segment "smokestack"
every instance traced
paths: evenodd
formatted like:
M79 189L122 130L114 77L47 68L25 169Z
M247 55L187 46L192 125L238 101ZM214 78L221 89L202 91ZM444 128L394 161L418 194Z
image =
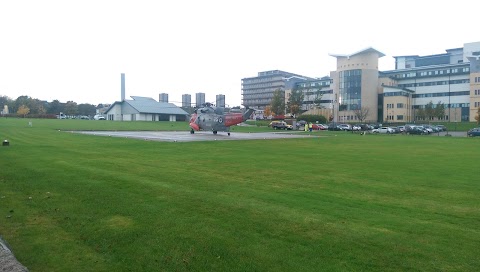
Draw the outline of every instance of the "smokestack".
M121 73L121 101L124 101L125 99L125 74L123 73Z

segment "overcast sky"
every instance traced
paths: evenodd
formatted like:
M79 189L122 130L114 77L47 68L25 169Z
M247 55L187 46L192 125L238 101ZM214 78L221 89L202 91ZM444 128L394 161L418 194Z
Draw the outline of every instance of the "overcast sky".
M146 96L158 100L159 93L168 93L170 102L181 102L181 94L191 94L193 103L197 92L205 92L207 101L215 102L215 94L225 94L228 106L241 105L241 79L256 76L259 71L282 70L310 77L323 77L335 68L335 59L328 54L350 54L371 46L387 55L380 59L380 70L394 70L394 56L407 55L425 55L445 53L445 49L463 47L464 43L480 41L478 13L480 2L459 0L451 2L413 0L391 1L356 0L330 1L307 0L285 1L248 0L234 1L218 0L134 1L0 0L0 94L14 99L22 95L49 101L57 99L64 103L70 100L80 103L111 103L120 100L120 73L126 73L126 96Z

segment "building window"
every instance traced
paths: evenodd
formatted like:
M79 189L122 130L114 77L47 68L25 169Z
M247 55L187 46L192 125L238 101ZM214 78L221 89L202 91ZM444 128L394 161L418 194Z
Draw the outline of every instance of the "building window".
M404 106L404 104L402 103L397 103L397 108L403 108Z
M361 82L362 70L358 69L354 70L341 71L339 74L339 101L340 103L339 110L353 110L361 107Z
M397 120L403 120L403 115L397 115Z

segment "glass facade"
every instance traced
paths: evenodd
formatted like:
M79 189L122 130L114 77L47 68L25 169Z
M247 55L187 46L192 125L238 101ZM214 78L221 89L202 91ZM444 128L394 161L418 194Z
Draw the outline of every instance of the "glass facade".
M339 109L340 111L361 109L361 86L362 70L357 69L355 70L351 70L343 71L339 72Z

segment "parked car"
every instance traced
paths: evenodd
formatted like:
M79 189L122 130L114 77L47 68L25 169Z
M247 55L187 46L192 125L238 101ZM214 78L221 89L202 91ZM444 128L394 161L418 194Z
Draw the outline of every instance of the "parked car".
M297 126L304 126L307 122L305 120L301 120L297 122Z
M327 126L320 124L312 124L312 129L315 130L326 130L327 128Z
M288 124L284 121L273 121L268 125L271 127L276 130L280 129L287 130L292 130L293 128L293 126Z
M470 137L480 136L480 128L472 128L474 129L470 129L467 133L467 136Z
M341 129L339 130L350 131L352 130L352 126L348 124L341 124L337 126Z
M373 128L372 133L378 133L387 134L391 134L395 132L395 130L389 127L379 127L381 128L374 129Z
M106 118L104 116L100 115L95 115L94 118L94 120L106 120Z
M331 123L329 124L327 129L330 131L338 131L343 130L339 127L340 126L334 123Z
M407 134L418 135L428 135L429 133L426 129L420 126L412 126L407 130Z
M439 131L447 131L447 128L443 125L437 125L435 126L441 130Z

